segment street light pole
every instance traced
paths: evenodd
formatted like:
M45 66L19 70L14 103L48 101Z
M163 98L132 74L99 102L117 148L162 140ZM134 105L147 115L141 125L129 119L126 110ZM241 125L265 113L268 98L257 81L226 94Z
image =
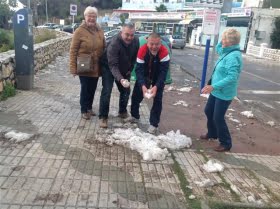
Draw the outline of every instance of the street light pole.
M45 7L46 5L46 21L48 24L48 10L47 6L48 8L47 4L47 0L45 0L45 5L46 3Z
M28 9L30 9L30 0L28 0L27 5Z

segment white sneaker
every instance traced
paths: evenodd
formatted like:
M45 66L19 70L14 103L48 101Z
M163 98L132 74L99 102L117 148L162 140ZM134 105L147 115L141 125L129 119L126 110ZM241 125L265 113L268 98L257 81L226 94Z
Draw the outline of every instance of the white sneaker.
M138 123L139 121L140 120L132 116L127 117L129 118L124 119L124 122L127 123Z
M152 134L156 134L156 133L158 129L158 128L152 125L149 125L148 129L147 130L148 133Z

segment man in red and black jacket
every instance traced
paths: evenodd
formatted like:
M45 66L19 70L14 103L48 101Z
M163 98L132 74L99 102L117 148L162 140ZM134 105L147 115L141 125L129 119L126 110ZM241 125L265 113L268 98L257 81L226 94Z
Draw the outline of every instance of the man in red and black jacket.
M133 91L132 95L131 114L132 119L139 120L140 116L139 111L140 104L144 97L150 98L154 98L149 121L150 125L147 131L150 133L155 134L157 130L158 125L160 121L160 117L162 109L162 100L166 77L169 66L170 59L169 55L168 50L165 46L161 44L161 37L156 33L151 33L147 40L147 44L144 45L139 49L137 57L136 73L137 79Z

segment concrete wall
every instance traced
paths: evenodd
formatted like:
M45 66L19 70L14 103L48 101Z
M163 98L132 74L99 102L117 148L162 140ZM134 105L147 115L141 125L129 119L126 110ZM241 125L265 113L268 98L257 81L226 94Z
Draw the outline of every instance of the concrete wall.
M274 18L278 16L280 16L280 9L269 9L253 8L252 10L254 14L253 20L252 23L252 28L251 26L249 41L250 41L256 46L260 46L260 44L265 43L270 47L271 45L270 38L270 34L272 33L274 26Z
M57 37L58 38L50 40L34 45L34 69L35 73L40 70L44 68L47 64L53 61L56 57L64 52L69 50L71 42L72 35L64 32L56 31ZM15 58L15 54L14 50L7 51L9 52L0 53L0 92L2 92L5 85L9 83L15 84L16 79L15 68L16 61ZM49 29L42 29L34 28L34 36L40 33L44 33L42 32Z

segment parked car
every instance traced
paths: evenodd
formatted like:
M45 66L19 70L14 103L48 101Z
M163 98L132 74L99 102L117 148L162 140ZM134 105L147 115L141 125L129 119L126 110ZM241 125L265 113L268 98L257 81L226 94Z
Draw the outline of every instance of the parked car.
M37 28L44 28L55 29L59 27L60 26L55 23L46 23L43 25L37 26Z
M169 35L167 36L170 42L171 42L172 48L177 48L184 49L186 44L186 39L181 35Z
M113 37L118 34L118 33L122 30L118 28L116 29L115 29L105 32L104 35L106 43L108 43L112 38Z
M80 23L74 23L70 25L64 25L62 29L62 31L70 33L74 33L72 32L74 31L82 24Z

